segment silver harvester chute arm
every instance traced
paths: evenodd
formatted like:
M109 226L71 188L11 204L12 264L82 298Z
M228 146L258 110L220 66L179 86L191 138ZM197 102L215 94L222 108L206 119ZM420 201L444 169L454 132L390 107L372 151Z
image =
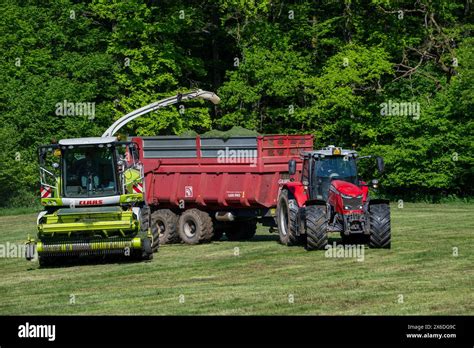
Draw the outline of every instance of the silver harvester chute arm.
M113 123L102 135L102 137L109 137L114 135L115 133L129 122L139 117L163 107L169 106L184 101L193 99L198 98L211 101L214 105L220 103L220 99L215 93L199 89L192 92L181 94L171 97L163 99L133 111L125 115Z

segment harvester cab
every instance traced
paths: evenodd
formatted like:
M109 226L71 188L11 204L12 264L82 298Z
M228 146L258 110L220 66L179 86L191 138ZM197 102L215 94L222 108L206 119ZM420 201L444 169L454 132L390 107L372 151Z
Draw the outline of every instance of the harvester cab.
M26 258L31 259L37 253L41 265L51 264L62 257L76 257L115 254L141 259L151 259L159 246L159 228L150 224L150 209L145 200L144 168L140 160L138 146L135 142L123 141L114 135L130 121L163 107L196 98L209 100L215 104L220 100L214 93L201 90L185 93L158 101L124 115L110 126L101 137L66 139L39 148L40 185L41 203L45 208L37 217L37 238L28 238Z
M120 141L115 137L63 139L58 143L39 147L40 180L41 203L45 208L39 215L37 220L38 232L38 240L29 242L36 246L41 265L49 263L61 256L72 256L118 254L129 256L137 255L141 258L151 258L153 252L158 246L151 231L148 231L148 210L144 203L144 178L143 167L138 157L135 143Z
M277 220L281 242L288 245L304 243L308 249L324 249L328 241L328 232L339 232L344 243L356 242L361 243L368 243L371 247L382 248L390 248L391 238L389 201L380 199L370 199L369 194L369 187L378 188L378 180L374 179L368 184L359 178L357 164L360 159L375 157L371 156L359 157L357 151L344 149L330 145L320 150L303 153L303 165L300 180L284 183L279 196L277 210ZM378 172L384 172L384 163L382 157L376 157ZM289 174L294 175L296 171L296 165L290 161L289 166Z

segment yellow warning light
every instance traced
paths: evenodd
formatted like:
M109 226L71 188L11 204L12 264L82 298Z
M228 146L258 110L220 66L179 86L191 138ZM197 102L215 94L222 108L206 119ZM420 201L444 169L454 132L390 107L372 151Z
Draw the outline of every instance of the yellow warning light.
M341 155L341 148L337 147L333 149L333 155Z
M61 150L59 149L55 149L53 155L56 157L60 157L61 155Z

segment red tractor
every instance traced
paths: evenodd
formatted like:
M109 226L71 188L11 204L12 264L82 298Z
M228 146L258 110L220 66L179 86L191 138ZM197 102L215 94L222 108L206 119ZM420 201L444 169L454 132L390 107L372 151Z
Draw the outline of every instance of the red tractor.
M303 165L300 181L291 180L282 185L277 204L277 222L281 244L296 245L306 243L307 250L325 249L328 243L328 233L333 232L340 232L343 242L368 243L371 248L390 248L391 244L390 209L388 200L376 199L369 199L369 185L359 179L357 171L357 162L363 158L373 158L373 156L367 156L359 157L355 150L346 150L331 145L321 150L302 153ZM289 163L289 174L293 176L296 172L296 162L292 159ZM379 173L384 171L383 157L376 157ZM377 188L379 180L373 179L370 186Z

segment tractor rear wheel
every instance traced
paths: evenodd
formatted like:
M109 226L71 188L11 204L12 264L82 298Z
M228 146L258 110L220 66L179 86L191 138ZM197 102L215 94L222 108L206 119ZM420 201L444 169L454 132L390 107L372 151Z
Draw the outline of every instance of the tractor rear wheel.
M381 204L374 204L369 206L370 232L369 242L369 246L373 248L382 248L391 249L391 228L390 209L389 204L383 203Z
M205 242L209 242L213 236L213 223L211 218L208 213L201 211L198 209L188 209L180 216L178 226L178 232L181 239L184 243L191 244L196 244Z
M327 219L325 209L325 207L321 206L314 205L306 208L306 236L307 240L306 249L309 250L318 250L325 249L328 242L327 223Z
M178 220L178 216L169 209L158 209L151 215L152 219L152 232L158 233L159 237L159 244L170 244L174 243L179 242L179 236L177 230Z
M256 232L257 226L257 219L250 219L252 220L239 221L231 224L227 230L226 228L226 236L229 241L249 240L253 238Z
M297 235L296 234L298 228L298 224L297 217L299 208L297 204L296 200L292 194L285 189L280 192L277 207L277 215L276 215L279 234L280 242L285 245L290 246L301 244L302 237Z

